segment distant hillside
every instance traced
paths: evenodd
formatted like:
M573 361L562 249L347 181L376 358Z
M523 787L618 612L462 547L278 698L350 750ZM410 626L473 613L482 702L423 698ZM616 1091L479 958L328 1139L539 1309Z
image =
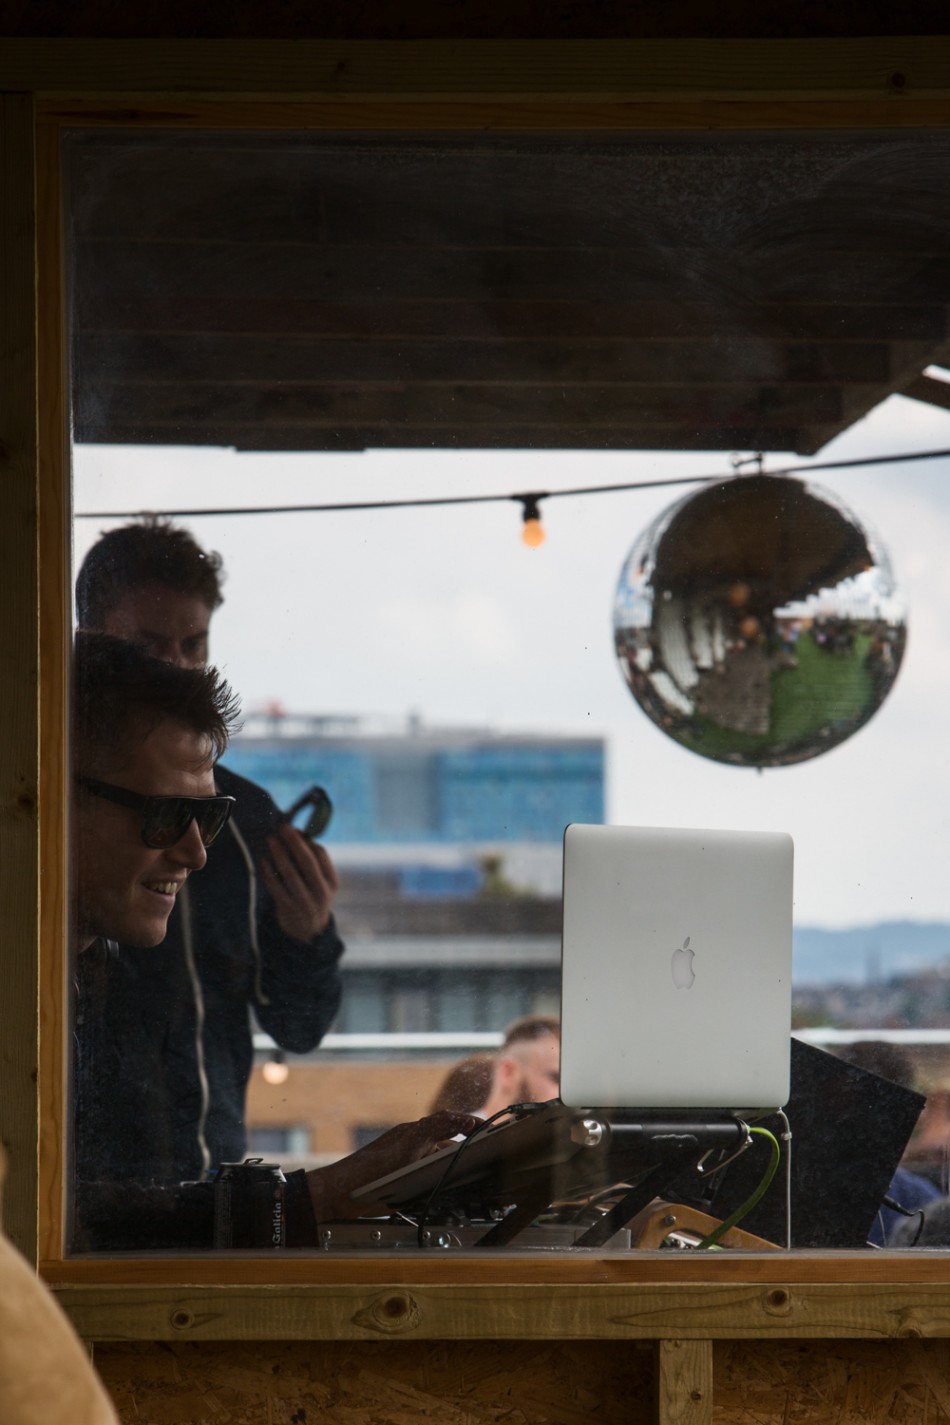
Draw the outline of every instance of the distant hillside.
M796 927L793 933L794 955L794 980L797 985L842 984L871 984L899 975L912 974L950 959L950 923L895 921L845 929L834 930L811 927Z

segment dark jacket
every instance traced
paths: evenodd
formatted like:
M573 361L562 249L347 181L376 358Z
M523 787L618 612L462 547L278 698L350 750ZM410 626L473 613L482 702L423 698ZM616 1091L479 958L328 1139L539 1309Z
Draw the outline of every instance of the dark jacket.
M280 813L267 793L254 784L218 766L215 776L220 791L238 798L234 816L209 852L206 866L189 879L170 918L166 940L147 950L98 943L78 957L76 1012L76 1172L80 1181L174 1182L198 1179L220 1162L241 1160L246 1148L244 1117L246 1087L253 1062L251 1008L262 1029L285 1049L303 1053L317 1047L337 1012L341 992L338 963L344 948L333 925L308 944L281 932L270 899L253 868Z

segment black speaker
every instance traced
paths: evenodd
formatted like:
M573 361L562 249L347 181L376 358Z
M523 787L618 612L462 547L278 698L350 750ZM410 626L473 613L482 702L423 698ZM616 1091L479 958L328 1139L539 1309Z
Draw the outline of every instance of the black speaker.
M785 1110L791 1125L791 1202L792 1246L799 1248L862 1248L924 1104L924 1096L794 1038L791 1042L791 1094ZM670 1196L677 1192L682 1200L700 1204L720 1218L728 1217L754 1192L768 1163L766 1145L757 1138L753 1147L730 1165L703 1195L693 1174L679 1180ZM783 1142L780 1168L763 1200L740 1222L746 1230L783 1246L786 1239L785 1217L787 1145ZM775 1114L757 1122L780 1138L785 1126Z

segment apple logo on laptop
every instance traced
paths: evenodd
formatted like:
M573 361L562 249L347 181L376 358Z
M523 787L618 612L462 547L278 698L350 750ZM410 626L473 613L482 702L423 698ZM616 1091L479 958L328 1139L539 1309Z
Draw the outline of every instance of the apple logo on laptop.
M678 989L688 989L692 987L695 979L693 968L694 951L690 948L690 936L684 938L683 946L674 950L671 959L671 969L673 984Z

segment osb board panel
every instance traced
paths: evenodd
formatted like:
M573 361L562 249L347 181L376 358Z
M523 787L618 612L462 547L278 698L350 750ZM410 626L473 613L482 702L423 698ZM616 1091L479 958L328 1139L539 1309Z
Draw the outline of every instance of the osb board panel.
M840 1342L777 1343L721 1342L714 1347L713 1396L713 1423L717 1425L741 1421L743 1425L854 1425L937 1425L950 1419L950 1343L943 1341L909 1341L900 1343Z
M96 1346L95 1364L113 1398L122 1425L328 1425L409 1425L420 1420L453 1425L575 1425L591 1420L601 1425L644 1425L653 1419L653 1349L613 1343L482 1343L478 1345L373 1342L349 1344L285 1343L143 1343Z

